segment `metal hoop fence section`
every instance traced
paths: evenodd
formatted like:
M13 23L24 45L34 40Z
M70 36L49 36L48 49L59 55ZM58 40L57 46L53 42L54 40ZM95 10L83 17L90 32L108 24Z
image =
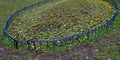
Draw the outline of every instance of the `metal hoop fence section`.
M31 49L31 48L35 49L35 50L39 48L40 49L44 48L44 46L49 47L46 49L55 48L58 46L61 47L68 44L71 44L79 42L80 43L84 43L84 41L88 41L86 40L90 41L94 39L94 37L97 37L101 34L99 33L104 33L105 30L106 32L109 28L109 25L114 21L116 16L117 16L118 12L118 7L117 3L113 0L111 0L112 4L116 11L114 13L109 20L108 20L100 26L96 27L93 29L88 29L87 31L81 32L68 36L59 38L55 38L52 40L19 40L15 37L14 37L7 32L8 28L14 17L21 13L21 12L26 10L35 6L37 6L48 3L49 2L53 2L50 0L44 0L33 4L31 4L22 8L23 9L18 10L14 13L11 15L10 16L7 20L3 29L3 32L6 37L9 38L10 41L13 41L13 43L16 48L17 49L23 47L21 48L25 48L26 45L27 47L27 49Z

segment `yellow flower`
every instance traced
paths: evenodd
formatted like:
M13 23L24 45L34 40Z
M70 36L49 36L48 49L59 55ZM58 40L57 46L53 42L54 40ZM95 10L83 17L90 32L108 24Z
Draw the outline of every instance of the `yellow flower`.
M83 32L83 29L79 30L82 32Z
M84 39L87 39L87 36L84 36Z
M82 40L80 40L80 43L82 43Z

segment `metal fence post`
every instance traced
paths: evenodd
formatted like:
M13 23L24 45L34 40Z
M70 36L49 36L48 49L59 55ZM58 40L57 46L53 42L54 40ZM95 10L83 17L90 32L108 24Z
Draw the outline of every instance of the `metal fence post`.
M90 30L88 28L87 33L87 37L89 41L90 39Z

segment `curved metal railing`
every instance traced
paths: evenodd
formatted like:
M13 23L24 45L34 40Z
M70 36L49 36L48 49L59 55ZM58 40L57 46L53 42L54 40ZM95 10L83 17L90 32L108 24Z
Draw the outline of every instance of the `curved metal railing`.
M117 3L113 0L111 0L112 3L116 11L114 13L109 20L108 20L100 26L97 27L93 29L88 29L88 30L83 32L77 33L73 35L68 36L59 38L58 39L48 40L19 40L15 37L14 37L7 32L8 28L14 17L21 13L23 11L37 5L45 4L51 1L48 0L43 0L45 1L36 2L38 3L31 4L27 6L22 8L23 9L18 10L13 14L10 16L6 22L4 27L3 30L4 35L10 39L8 40L12 40L13 41L15 46L17 49L22 46L24 48L24 45L27 45L27 48L31 48L31 43L34 47L35 50L37 47L36 43L37 44L38 44L38 42L41 47L44 43L47 47L48 46L51 44L54 48L55 47L59 44L62 45L63 43L68 44L69 40L72 44L74 42L76 38L81 38L79 39L84 40L84 37L87 36L86 40L90 40L90 36L92 35L96 36L96 34L99 34L104 27L104 30L108 30L108 26L112 23L110 22L113 22L118 13L118 7ZM20 44L21 46L19 46ZM99 33L96 33L97 32Z

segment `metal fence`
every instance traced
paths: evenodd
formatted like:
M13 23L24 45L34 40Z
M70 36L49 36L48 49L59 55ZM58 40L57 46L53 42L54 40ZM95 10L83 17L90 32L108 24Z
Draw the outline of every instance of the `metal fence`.
M9 40L13 42L15 47L18 48L16 49L23 47L21 48L25 48L26 45L28 49L31 49L32 48L36 50L36 47L37 49L39 44L39 47L45 46L48 47L53 47L54 48L59 45L60 46L65 45L70 43L71 44L75 42L76 41L80 42L81 41L87 41L92 39L92 37L100 36L98 35L104 31L107 31L109 29L109 25L114 21L116 16L117 16L118 12L118 6L116 2L113 0L109 0L113 3L112 4L116 11L114 13L109 20L108 20L100 26L96 27L93 29L89 29L86 31L77 33L69 36L58 38L56 38L52 40L19 40L15 37L11 37L13 36L11 35L7 32L8 28L14 17L15 17L23 11L24 11L32 7L37 6L48 3L53 1L55 0L44 0L33 4L31 4L22 8L22 9L16 11L14 14L10 15L10 16L6 22L4 27L3 30L4 35L9 38Z

